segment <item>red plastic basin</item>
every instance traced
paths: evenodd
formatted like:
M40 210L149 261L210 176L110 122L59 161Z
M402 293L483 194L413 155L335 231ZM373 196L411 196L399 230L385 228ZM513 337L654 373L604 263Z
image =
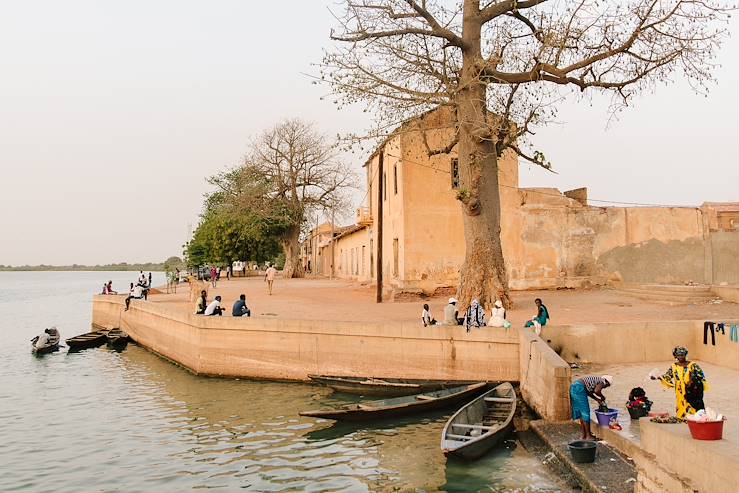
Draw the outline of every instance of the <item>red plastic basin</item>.
M688 426L693 439L700 440L718 440L722 439L723 427L725 419L720 421L698 422L687 420Z

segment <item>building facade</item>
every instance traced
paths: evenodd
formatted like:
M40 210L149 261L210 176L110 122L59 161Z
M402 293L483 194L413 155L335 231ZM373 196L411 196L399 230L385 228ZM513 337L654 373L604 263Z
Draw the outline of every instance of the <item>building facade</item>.
M586 188L563 192L553 188L518 188L518 157L508 150L498 162L501 203L501 238L510 286L514 289L541 289L601 285L611 281L643 283L739 283L739 269L732 260L739 254L739 204L707 203L700 207L595 207L588 204ZM439 293L456 288L465 254L464 232L461 206L456 198L459 174L455 152L430 156L428 149L445 148L454 133L454 122L449 111L439 109L406 123L389 136L364 165L367 190L366 201L357 211L357 223L334 234L333 257L336 276L374 284L381 269L385 293ZM331 259L331 240L310 247L314 256Z

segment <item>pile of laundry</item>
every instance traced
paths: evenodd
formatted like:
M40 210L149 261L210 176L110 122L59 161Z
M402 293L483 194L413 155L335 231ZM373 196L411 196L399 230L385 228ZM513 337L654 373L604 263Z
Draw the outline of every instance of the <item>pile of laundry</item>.
M698 411L694 414L688 415L686 418L687 420L697 422L710 422L723 421L724 416L715 410L711 408L707 408Z

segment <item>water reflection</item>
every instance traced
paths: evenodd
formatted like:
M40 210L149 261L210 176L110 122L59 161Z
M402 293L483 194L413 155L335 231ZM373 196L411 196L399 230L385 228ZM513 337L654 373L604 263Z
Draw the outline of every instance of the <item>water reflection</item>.
M559 483L522 449L499 450L474 463L447 462L439 450L440 433L447 415L440 412L423 417L370 424L344 424L298 416L298 411L351 402L355 397L331 394L327 389L308 385L199 377L131 343L121 352L105 346L69 354L66 349L37 359L31 354L28 340L50 323L33 311L17 310L13 300L46 295L51 288L37 275L31 281L10 283L15 292L0 292L0 331L7 339L0 349L0 414L4 416L0 465L0 491L173 491L206 488L254 491L560 491ZM89 293L85 283L98 277L120 279L111 274L74 277L85 273L74 273L69 284L81 287L78 295L88 301L83 305L67 291L60 299L44 298L45 307L56 314L64 338L83 332L89 317ZM69 281L58 275L52 279L54 285Z

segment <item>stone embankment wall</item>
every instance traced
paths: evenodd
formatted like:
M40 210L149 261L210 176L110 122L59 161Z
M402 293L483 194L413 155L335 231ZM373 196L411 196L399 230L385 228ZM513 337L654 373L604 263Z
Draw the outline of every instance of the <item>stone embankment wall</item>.
M398 378L456 380L520 381L523 396L543 418L553 420L566 419L569 415L568 389L569 385L569 368L546 344L528 330L488 328L468 333L458 327L423 328L418 325L298 320L240 319L229 317L206 317L194 315L175 305L133 302L129 311L123 312L122 296L95 296L93 302L93 323L106 327L121 327L138 343L198 374L285 380L306 380L309 374L347 375Z
M689 348L691 359L699 360L733 369L739 370L739 343L733 343L729 341L730 324L739 324L736 320L717 320L712 322L724 322L726 334L722 344L715 346L703 344L704 325L702 321L627 322L572 325L547 326L543 328L542 337L566 362L594 362L602 365L664 361L672 359L671 349L679 345Z

